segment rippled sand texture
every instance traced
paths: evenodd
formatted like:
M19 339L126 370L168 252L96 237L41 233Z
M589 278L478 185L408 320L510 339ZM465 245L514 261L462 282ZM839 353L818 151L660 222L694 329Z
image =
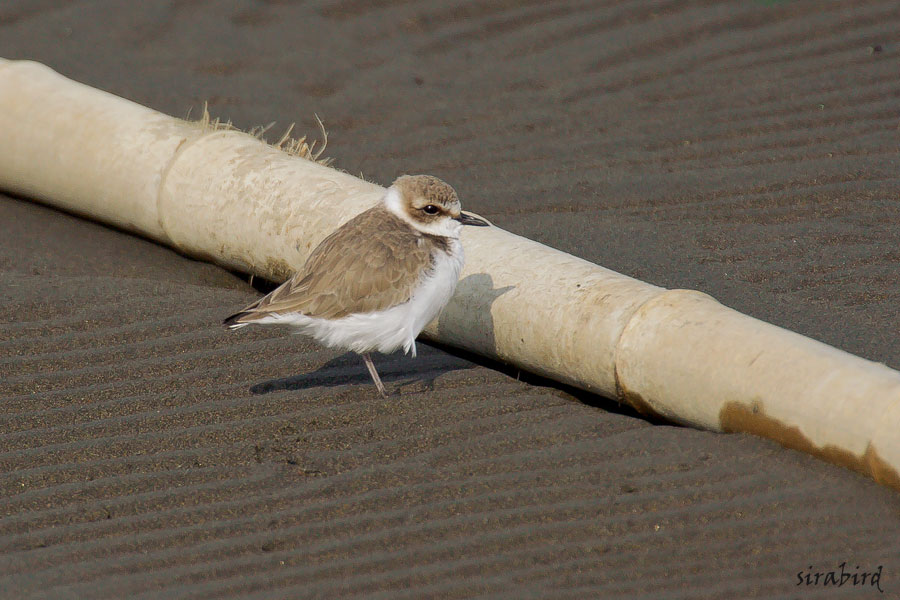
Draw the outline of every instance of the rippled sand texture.
M393 397L379 399L360 360L275 331L225 332L218 322L259 294L238 277L139 239L21 200L0 195L0 596L56 598L355 598L591 598L873 597L871 588L797 586L799 571L882 567L885 595L900 592L900 504L897 494L854 473L746 435L718 435L644 422L601 398L586 397L423 346L418 359L383 357L377 364ZM102 2L7 0L0 4L0 57L40 59L67 76L178 116L203 108L244 128L276 120L273 139L291 122L315 136L317 113L330 131L328 151L339 167L385 184L402 172L430 172L454 183L466 206L503 227L658 285L703 289L734 308L900 369L897 321L900 304L898 162L900 15L895 2L427 2Z

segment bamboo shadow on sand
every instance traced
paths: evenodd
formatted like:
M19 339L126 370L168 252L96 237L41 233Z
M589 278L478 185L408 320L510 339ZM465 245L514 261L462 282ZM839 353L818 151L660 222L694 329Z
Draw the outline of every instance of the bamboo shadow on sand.
M495 289L491 276L482 273L468 276L459 282L457 290L464 292L450 301L442 314L454 316L449 320L458 323L467 323L465 334L468 343L476 348L475 352L432 341L417 341L418 357L413 359L398 352L390 355L372 354L382 381L401 384L390 386L389 395L402 393L404 387L410 385L423 386L425 392L434 391L436 377L452 371L484 367L497 371L536 387L553 389L583 403L608 412L640 419L655 424L673 424L639 414L631 407L613 398L608 398L561 383L485 356L496 348L491 307L495 300L514 288L510 286ZM257 395L286 390L300 390L319 386L328 387L356 384L370 385L374 396L377 392L361 358L354 353L348 352L329 361L314 371L262 382L251 387L250 392ZM438 328L442 335L451 340L458 334L439 321ZM460 301L459 297L465 297L467 301Z

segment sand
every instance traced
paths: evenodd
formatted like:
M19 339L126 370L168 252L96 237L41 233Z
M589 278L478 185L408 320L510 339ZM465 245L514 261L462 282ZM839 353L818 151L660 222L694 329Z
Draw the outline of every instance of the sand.
M0 596L7 598L415 597L580 598L888 597L900 593L900 496L852 472L748 435L721 435L647 422L609 402L468 357L421 345L419 359L391 355L376 361L392 396L378 397L360 360L278 331L225 331L218 322L260 294L238 275L192 260L144 240L21 199L0 195L0 466ZM67 76L179 117L203 107L243 128L276 120L273 139L291 122L315 137L317 113L330 131L328 151L340 168L386 185L399 173L431 172L454 184L466 206L505 228L657 285L700 289L739 310L900 369L896 316L900 310L897 57L900 16L894 2L577 3L507 2L218 2L151 3L8 0L0 5L0 57L39 59ZM805 574L841 568L853 573L880 571L883 595L868 585L806 585Z

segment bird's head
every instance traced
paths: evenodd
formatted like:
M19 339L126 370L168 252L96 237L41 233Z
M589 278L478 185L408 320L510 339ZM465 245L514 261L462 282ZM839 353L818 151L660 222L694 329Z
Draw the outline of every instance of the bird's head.
M386 193L385 204L390 211L423 233L457 238L462 225L487 226L487 221L461 211L458 195L452 187L438 178L430 175L405 175L396 179Z

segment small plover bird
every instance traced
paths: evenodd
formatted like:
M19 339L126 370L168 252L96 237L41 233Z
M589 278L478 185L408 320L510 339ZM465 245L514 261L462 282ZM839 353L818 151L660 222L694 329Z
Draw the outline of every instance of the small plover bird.
M350 350L361 355L379 392L386 397L386 392L370 356L370 352L390 353L402 347L405 353L416 355L415 339L426 325L440 313L454 292L465 259L459 236L463 225L488 226L486 221L461 211L458 196L452 187L432 175L400 176L388 189L381 202L350 220L327 237L314 249L303 268L280 287L224 321L232 330L248 325L283 325L311 337L328 347Z

